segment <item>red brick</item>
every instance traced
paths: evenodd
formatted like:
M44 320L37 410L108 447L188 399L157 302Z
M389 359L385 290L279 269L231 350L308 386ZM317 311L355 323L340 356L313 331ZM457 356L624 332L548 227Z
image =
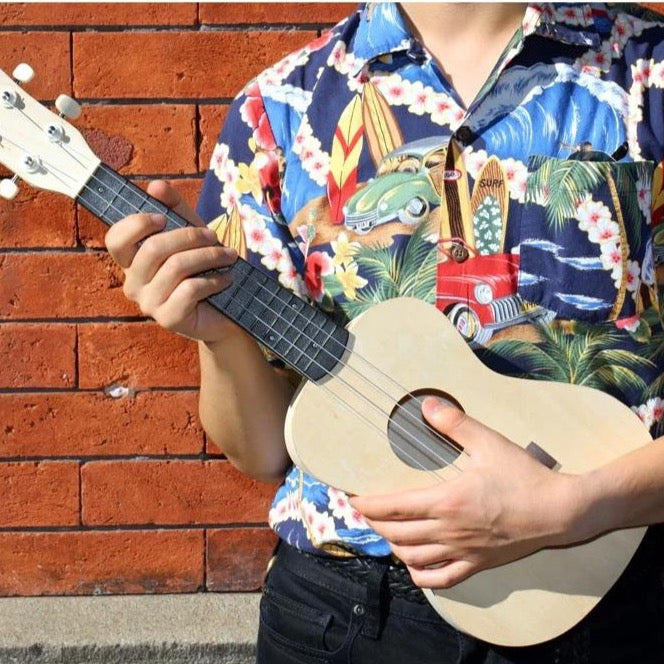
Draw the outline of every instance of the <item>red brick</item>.
M277 31L190 32L144 33L140 32L74 33L74 87L76 95L82 98L176 98L231 97L252 77L285 55L315 38L317 33L310 31L295 32Z
M67 318L109 316L135 316L140 314L137 308L125 298L122 289L122 272L107 254L102 252L85 252L53 253L41 252L37 253L11 253L0 255L0 270L3 276L0 282L0 318L10 319L33 318Z
M85 246L89 248L104 248L104 238L109 227L81 206L78 206L77 219L79 241ZM198 197L201 189L202 183L201 179L188 178L184 179L171 180L171 182L181 193L185 200L193 210L195 209ZM134 183L146 190L149 181L145 180Z
M0 32L0 61L5 72L10 75L16 65L22 62L30 63L35 70L35 78L25 89L35 99L55 99L60 93L71 94L71 72L70 59L71 55L69 34L62 32Z
M28 185L22 185L18 196L11 202L4 200L0 201L0 248L64 247L74 247L76 242L75 229L74 201L64 196L35 190Z
M98 532L0 533L0 595L11 596L58 595L89 595L135 593L166 593L197 592L203 586L203 531L133 531Z
M199 108L199 134L201 137L201 142L199 150L199 172L205 172L209 167L210 161L222 126L225 120L229 107L230 106L218 104L220 105L201 105Z
M218 524L244 522L264 522L275 489L273 485L259 483L244 476L227 461L153 461L95 461L84 464L82 471L82 499L84 524L91 526L166 524Z
M132 388L147 387L198 387L200 381L196 343L165 330L152 322L138 323L99 324L81 325L79 329L79 384L81 388L97 388L118 383Z
M7 26L98 26L191 25L195 24L197 18L196 3L138 3L130 2L100 3L0 3L0 24Z
M200 20L202 24L310 24L332 24L336 23L348 15L357 7L356 3L305 2L233 3L205 3L200 4Z
M133 175L148 174L191 174L197 172L195 136L195 106L179 104L138 105L86 106L77 124L93 149L100 158L121 173ZM114 163L114 158L119 159L119 163Z
M120 398L113 398L102 393L71 392L66 393L0 394L0 457L41 456L53 457L62 456L147 455L198 454L203 451L203 432L197 416L197 392L182 391L166 392L150 391Z
M206 586L208 591L227 591L244 592L257 590L261 587L265 576L267 565L276 544L276 535L269 528L248 528L215 529L207 531L207 563Z
M71 387L75 379L76 365L76 330L74 325L54 324L16 324L0 325L0 357L6 358L0 365L0 388L24 388L28 387L55 388L64 388Z
M78 463L70 462L21 462L17 463L0 463L0 492L2 496L2 510L0 510L0 526L5 528L51 526L70 526L79 524L79 496Z
M211 439L209 435L205 435L205 453L209 455L216 456L224 454L221 448Z

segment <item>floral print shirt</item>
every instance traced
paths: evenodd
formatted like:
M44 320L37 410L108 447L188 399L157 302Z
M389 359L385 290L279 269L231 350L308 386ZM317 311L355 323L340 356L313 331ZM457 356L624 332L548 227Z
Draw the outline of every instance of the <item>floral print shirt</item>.
M447 315L485 364L503 374L587 385L611 393L635 411L654 437L664 432L664 350L656 267L664 258L664 190L662 172L664 152L664 25L642 8L579 4L530 4L518 29L479 94L467 109L421 43L410 34L395 4L379 3L361 6L346 20L253 79L233 103L215 149L198 208L223 243L233 245L249 261L341 321L350 320L377 302L402 295L421 298ZM269 514L270 524L281 537L300 549L387 555L390 547L353 510L344 493L293 467L278 491Z

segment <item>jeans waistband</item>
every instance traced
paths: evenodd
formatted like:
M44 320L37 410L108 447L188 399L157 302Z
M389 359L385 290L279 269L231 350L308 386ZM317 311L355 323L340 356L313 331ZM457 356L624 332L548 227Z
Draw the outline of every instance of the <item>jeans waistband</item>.
M345 579L361 585L366 585L370 578L374 577L377 570L384 571L385 587L391 596L426 605L427 601L421 589L414 584L406 567L396 562L390 557L372 557L368 556L354 557L341 557L322 554L315 554L299 550L283 542L279 544L278 555L290 558L294 564L309 564L319 568L328 570Z

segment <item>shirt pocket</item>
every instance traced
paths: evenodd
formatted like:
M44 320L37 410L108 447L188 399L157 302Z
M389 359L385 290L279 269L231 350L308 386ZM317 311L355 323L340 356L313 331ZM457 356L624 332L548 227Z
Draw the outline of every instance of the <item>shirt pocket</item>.
M655 282L650 223L650 194L654 162L625 162L560 159L537 155L529 158L525 202L521 209L518 246L519 258L518 292L525 302L543 307L554 313L556 318L594 323L632 318L650 305Z

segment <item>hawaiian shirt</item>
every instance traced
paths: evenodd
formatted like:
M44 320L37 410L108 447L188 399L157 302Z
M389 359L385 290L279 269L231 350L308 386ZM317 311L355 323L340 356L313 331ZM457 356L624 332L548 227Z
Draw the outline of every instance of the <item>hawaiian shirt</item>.
M341 321L348 321L378 302L401 295L422 298L448 317L486 365L503 374L586 385L612 394L636 412L654 436L664 433L664 349L656 266L664 260L664 112L664 24L642 8L578 4L528 6L521 24L480 92L467 109L428 52L409 31L395 3L362 5L346 20L253 79L233 103L215 149L198 208L223 243L233 245L251 263ZM345 494L293 466L276 494L268 522L283 539L304 550L386 555L390 548L351 507Z

